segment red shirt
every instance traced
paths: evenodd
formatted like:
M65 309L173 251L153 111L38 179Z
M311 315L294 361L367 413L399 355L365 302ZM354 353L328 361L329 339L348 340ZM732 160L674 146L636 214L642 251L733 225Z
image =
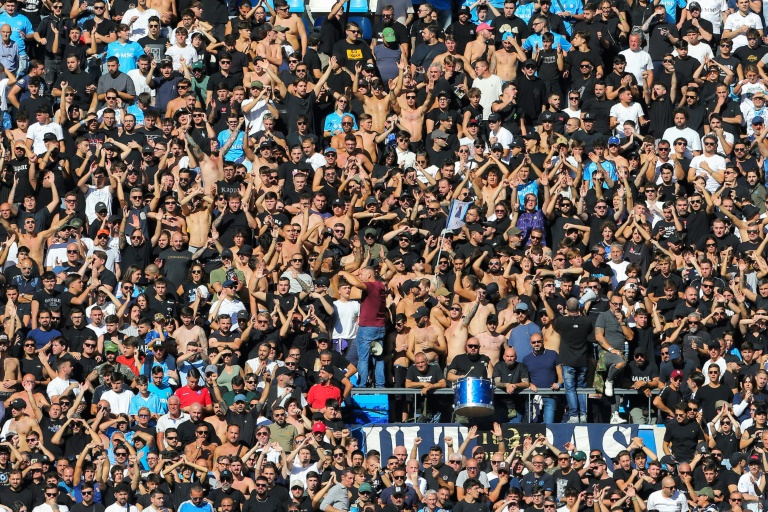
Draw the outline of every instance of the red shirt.
M130 368L134 375L139 376L139 370L135 363L135 358L127 358L121 355L116 358L117 362L125 365Z
M174 393L180 400L180 405L182 409L191 405L194 403L198 403L202 406L212 405L212 401L208 389L204 387L194 391L187 386L183 386Z
M310 389L307 396L307 401L310 407L318 410L324 408L328 399L334 399L340 402L341 400L341 393L338 387L331 385L325 385L315 384Z
M384 283L380 281L365 282L367 290L364 295L360 308L359 325L365 327L385 327L386 317L386 301L387 291Z

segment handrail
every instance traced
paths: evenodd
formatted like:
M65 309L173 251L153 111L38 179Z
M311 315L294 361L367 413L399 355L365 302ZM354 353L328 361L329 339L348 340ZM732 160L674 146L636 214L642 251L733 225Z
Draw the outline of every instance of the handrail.
M421 388L352 388L351 395L402 394L420 394ZM528 390L521 390L513 395L541 395L552 396L565 394L565 390L540 389L535 392ZM637 390L629 389L614 388L614 394L619 395L630 395L639 394ZM431 394L446 395L454 394L452 387L445 387L431 392ZM596 388L577 388L577 394L591 394L596 393ZM496 388L493 394L504 395L508 394L502 390ZM652 394L656 395L661 392L658 390L652 390Z
M418 406L418 400L421 395L421 388L352 388L351 395L413 395L414 399L414 410L421 410ZM552 396L565 395L565 390L540 389L535 392L528 390L524 390L514 393L513 395L527 396L527 406L530 418L533 397L538 396ZM424 397L425 401L432 395L454 395L453 387L447 387L430 392ZM614 388L614 394L619 396L630 395L639 395L639 390L619 388ZM590 395L596 393L596 388L577 388L576 393L580 395ZM661 390L653 389L648 399L648 408L649 414L653 414L652 402L653 396L659 394ZM499 388L494 388L494 395L505 396L509 396L509 394Z

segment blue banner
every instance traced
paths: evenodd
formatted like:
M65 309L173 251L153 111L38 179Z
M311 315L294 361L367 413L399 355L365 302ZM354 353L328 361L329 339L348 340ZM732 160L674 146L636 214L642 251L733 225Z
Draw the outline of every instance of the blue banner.
M578 450L589 454L590 450L600 449L603 453L611 469L611 460L629 445L635 437L642 437L645 443L654 453L658 453L656 437L653 431L645 431L646 435L640 436L638 425L580 424L502 424L502 431L507 452L524 441L526 436L545 435L551 444L561 450L566 443L573 443ZM426 454L432 446L439 445L447 453L446 437L451 438L454 449L458 448L468 436L469 427L456 424L385 424L363 427L353 432L364 451L377 450L382 454L382 464L392 454L396 446L404 446L410 451L416 439L422 438L418 448L419 456ZM477 444L484 446L487 458L498 449L498 444L494 442L493 433L486 431L478 431L476 439L470 440L465 455L469 455Z

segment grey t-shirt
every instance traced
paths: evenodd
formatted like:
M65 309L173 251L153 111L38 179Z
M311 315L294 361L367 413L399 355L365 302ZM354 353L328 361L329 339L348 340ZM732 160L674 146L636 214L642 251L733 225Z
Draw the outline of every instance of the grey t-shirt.
M612 311L605 311L599 315L596 321L595 328L603 328L605 338L609 345L614 349L624 350L624 345L626 338L616 317Z
M331 505L336 509L348 511L350 506L347 488L340 484L335 484L328 492L322 501L320 507L319 506L320 511L324 511L327 506Z

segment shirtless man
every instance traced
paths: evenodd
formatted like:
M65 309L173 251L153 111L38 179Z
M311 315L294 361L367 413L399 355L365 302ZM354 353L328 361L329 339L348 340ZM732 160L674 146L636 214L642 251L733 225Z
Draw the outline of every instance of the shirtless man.
M272 85L272 79L264 67L265 59L263 56L257 55L252 62L250 70L244 70L244 76L243 83L244 87L251 87L252 82L257 81L262 83L265 91L269 93ZM280 52L279 56L282 62L282 55ZM258 44L261 45L264 41L260 41ZM257 54L258 52L258 45L257 46Z
M405 98L405 106L401 106L398 101L395 101L395 96L391 95L390 105L392 109L399 117L399 124L401 129L408 131L411 135L411 142L413 143L422 141L425 116L432 104L434 82L430 82L426 87L427 95L424 102L421 106L417 106L417 95L415 90L406 90L404 94ZM402 69L400 76L402 78Z
M403 313L395 315L395 330L387 334L384 344L385 363L387 362L395 387L405 387L405 376L408 372L408 368L411 364L411 361L408 357L408 337L411 330L406 323L407 318ZM409 412L409 403L404 398L398 396L395 400L395 418L400 417L402 421L407 421Z
M38 421L42 418L42 409L50 407L49 401L47 397L44 393L33 391L36 384L35 376L31 374L25 374L21 380L23 390L14 393L3 402L7 411L16 399L21 399L25 401L26 406L22 411L30 417L37 417ZM5 359L4 363L14 361L18 364L18 360ZM36 407L31 406L34 403ZM7 369L5 374L8 375Z
M240 427L237 425L230 425L226 431L226 441L214 450L214 460L223 455L230 456L237 455L242 451L243 447L238 442L240 431Z
M26 414L25 410L28 404L26 399L17 399L11 406L10 411L11 419L9 420L8 431L15 431L20 437L18 448L22 451L28 451L29 448L26 442L26 438L27 434L34 431L42 438L42 432L38 423L35 419Z
M297 253L302 253L302 245L299 236L302 227L301 224L293 223L283 227L283 231L285 234L285 239L282 243L280 250L284 261L288 261L291 255Z
M353 196L351 200L350 199L350 207L345 209L344 200L340 199L335 200L332 206L332 216L325 219L324 224L325 228L332 228L338 224L343 224L345 228L345 233L348 234L356 232L355 228L357 223L352 217L354 209L351 205L355 204L358 196Z
M223 157L218 154L218 141L211 141L212 149L215 148L211 156L202 151L202 150L187 131L183 134L188 143L188 147L197 161L201 170L203 187L205 188L219 181L224 179L223 172Z
M451 300L451 295L449 290L442 286L435 290L435 294L437 301L437 305L433 307L430 312L430 322L431 322L440 326L444 329L447 329L451 324L450 316ZM431 279L430 282L434 282Z
M402 285L403 298L397 303L396 313L401 313L406 315L407 319L407 325L411 328L415 328L418 322L414 315L418 310L419 308L424 306L423 302L417 300L417 296L419 292L419 286L418 281L408 279ZM390 290L392 287L392 283L390 280ZM402 267L402 264L396 266ZM396 259L395 261L401 261Z
M389 124L389 128L385 128L384 132L380 133L373 129L373 119L371 115L367 113L360 114L358 122L359 129L354 135L361 140L361 144L362 148L372 161L378 162L378 144L384 141L387 137L395 128L396 116L392 116Z
M421 306L411 315L416 321L416 326L411 329L408 335L408 346L407 355L410 361L415 361L415 354L422 352L426 355L429 362L439 361L447 355L447 344L444 333L440 327L430 324L429 319L429 309L425 306Z
M296 14L292 14L288 5L284 0L276 0L273 10L268 2L264 3L270 11L275 28L281 26L289 29L285 33L287 41L294 50L303 56L306 52L308 39L305 26L300 17Z
M17 386L21 379L21 373L19 361L18 359L9 355L8 351L11 343L6 335L4 338L0 340L0 361L2 361L3 374L2 375L2 384L0 384L0 391L3 395L12 393L14 387Z
M503 187L498 168L492 167L486 172L486 183L482 184L482 177L478 174L475 178L474 183L481 189L481 193L485 204L494 204L495 200L498 196L500 187ZM497 159L492 153L490 157L492 159ZM528 162L528 157L526 154L524 162Z
M471 335L475 336L478 334L487 330L487 319L490 314L495 314L495 306L487 301L485 286L478 283L477 287L475 290L476 295L477 310L470 323L468 328ZM473 304L464 304L464 310L468 311L473 308ZM466 277L462 279L466 280Z
M502 48L493 52L490 61L490 72L498 76L505 82L514 80L517 73L517 64L518 60L523 61L527 59L526 54L513 34L509 33L505 33L502 38Z
M396 299L404 296L400 292L400 286L409 280L409 275L405 271L405 265L402 257L395 257L392 261L386 260L387 265L394 271L394 275L389 280L387 286L389 290ZM404 295L408 295L409 291L403 290ZM412 326L410 322L408 326Z
M179 354L185 354L188 342L197 341L202 350L203 358L208 358L208 339L204 330L199 326L194 323L194 313L192 309L186 307L181 309L180 313L182 325L174 331L174 337L176 340Z
M168 26L175 22L178 17L176 2L171 0L149 0L148 4L150 9L156 10L159 14L163 25Z
M255 489L255 484L254 480L244 475L242 470L243 466L243 462L239 459L235 458L230 463L230 469L233 475L234 479L232 487L240 491L248 498Z
M489 258L487 250L482 255L474 261L472 268L475 274L485 286L491 283L496 283L499 288L499 292L502 297L506 297L509 287L507 279L503 277L503 272L501 260L498 256L493 256ZM481 267L483 262L488 258L488 266L487 271L483 271Z
M480 345L480 353L487 356L491 361L491 366L494 366L499 360L503 350L507 343L507 337L497 332L498 320L496 314L490 314L487 318L487 330L476 335Z
M189 250L194 253L200 248L207 245L211 222L211 216L215 203L210 196L204 194L204 189L200 186L198 186L184 196L179 187L179 195L184 198L181 200L182 212L186 219L186 224L189 235Z
M282 43L284 42L286 30L285 27L274 28L271 24L267 23L263 25L260 39L256 46L256 52L257 56L254 60L254 65L259 65L259 68L266 73L266 68L260 65L265 61L272 66L272 71L277 71L283 63ZM263 78L252 78L255 80L259 80L266 84ZM272 83L271 76L268 81Z
M14 141L14 144L19 144L22 146L26 147L26 134L30 124L30 121L28 117L23 118L25 119L17 119L17 128L11 129L8 135L10 140Z
M459 354L465 353L465 346L466 342L469 338L469 332L468 328L479 307L479 302L470 303L469 311L464 315L461 304L453 304L450 309L450 315L451 325L445 330L445 336L448 341L448 348L446 365L450 364L455 356Z
M483 59L489 62L494 54L493 36L492 27L486 23L480 23L476 29L476 39L468 43L465 48L464 57L468 62L472 63L479 59ZM487 44L489 40L492 44Z
M355 148L358 144L362 145L362 138L356 135L353 131L354 117L350 114L346 114L341 118L342 128L342 132L332 136L331 141L331 146L338 150L344 150L345 146L345 141L349 135L355 136ZM343 163L339 165L343 168Z
M363 150L358 145L357 137L353 134L345 136L343 147L337 151L337 165L341 168L347 167L348 161L350 166L355 164L364 168L370 173L373 169L373 163Z
M370 114L372 121L372 131L380 133L386 131L386 119L390 113L392 100L393 102L395 98L393 94L385 91L384 86L381 80L377 78L371 81L371 87L370 94L363 94L359 92L358 87L359 82L353 83L352 92L363 105L366 113ZM359 62L356 66L356 74L359 75L361 65ZM401 74L406 67L399 65Z
M49 229L36 233L37 226L35 219L31 217L27 217L24 221L22 228L24 232L19 234L18 246L25 246L29 248L29 257L37 264L38 268L44 268L44 258L43 260L44 245L49 238L70 221L74 217L74 213L70 213L52 225ZM0 222L9 232L18 230L17 226L12 226L0 216Z

